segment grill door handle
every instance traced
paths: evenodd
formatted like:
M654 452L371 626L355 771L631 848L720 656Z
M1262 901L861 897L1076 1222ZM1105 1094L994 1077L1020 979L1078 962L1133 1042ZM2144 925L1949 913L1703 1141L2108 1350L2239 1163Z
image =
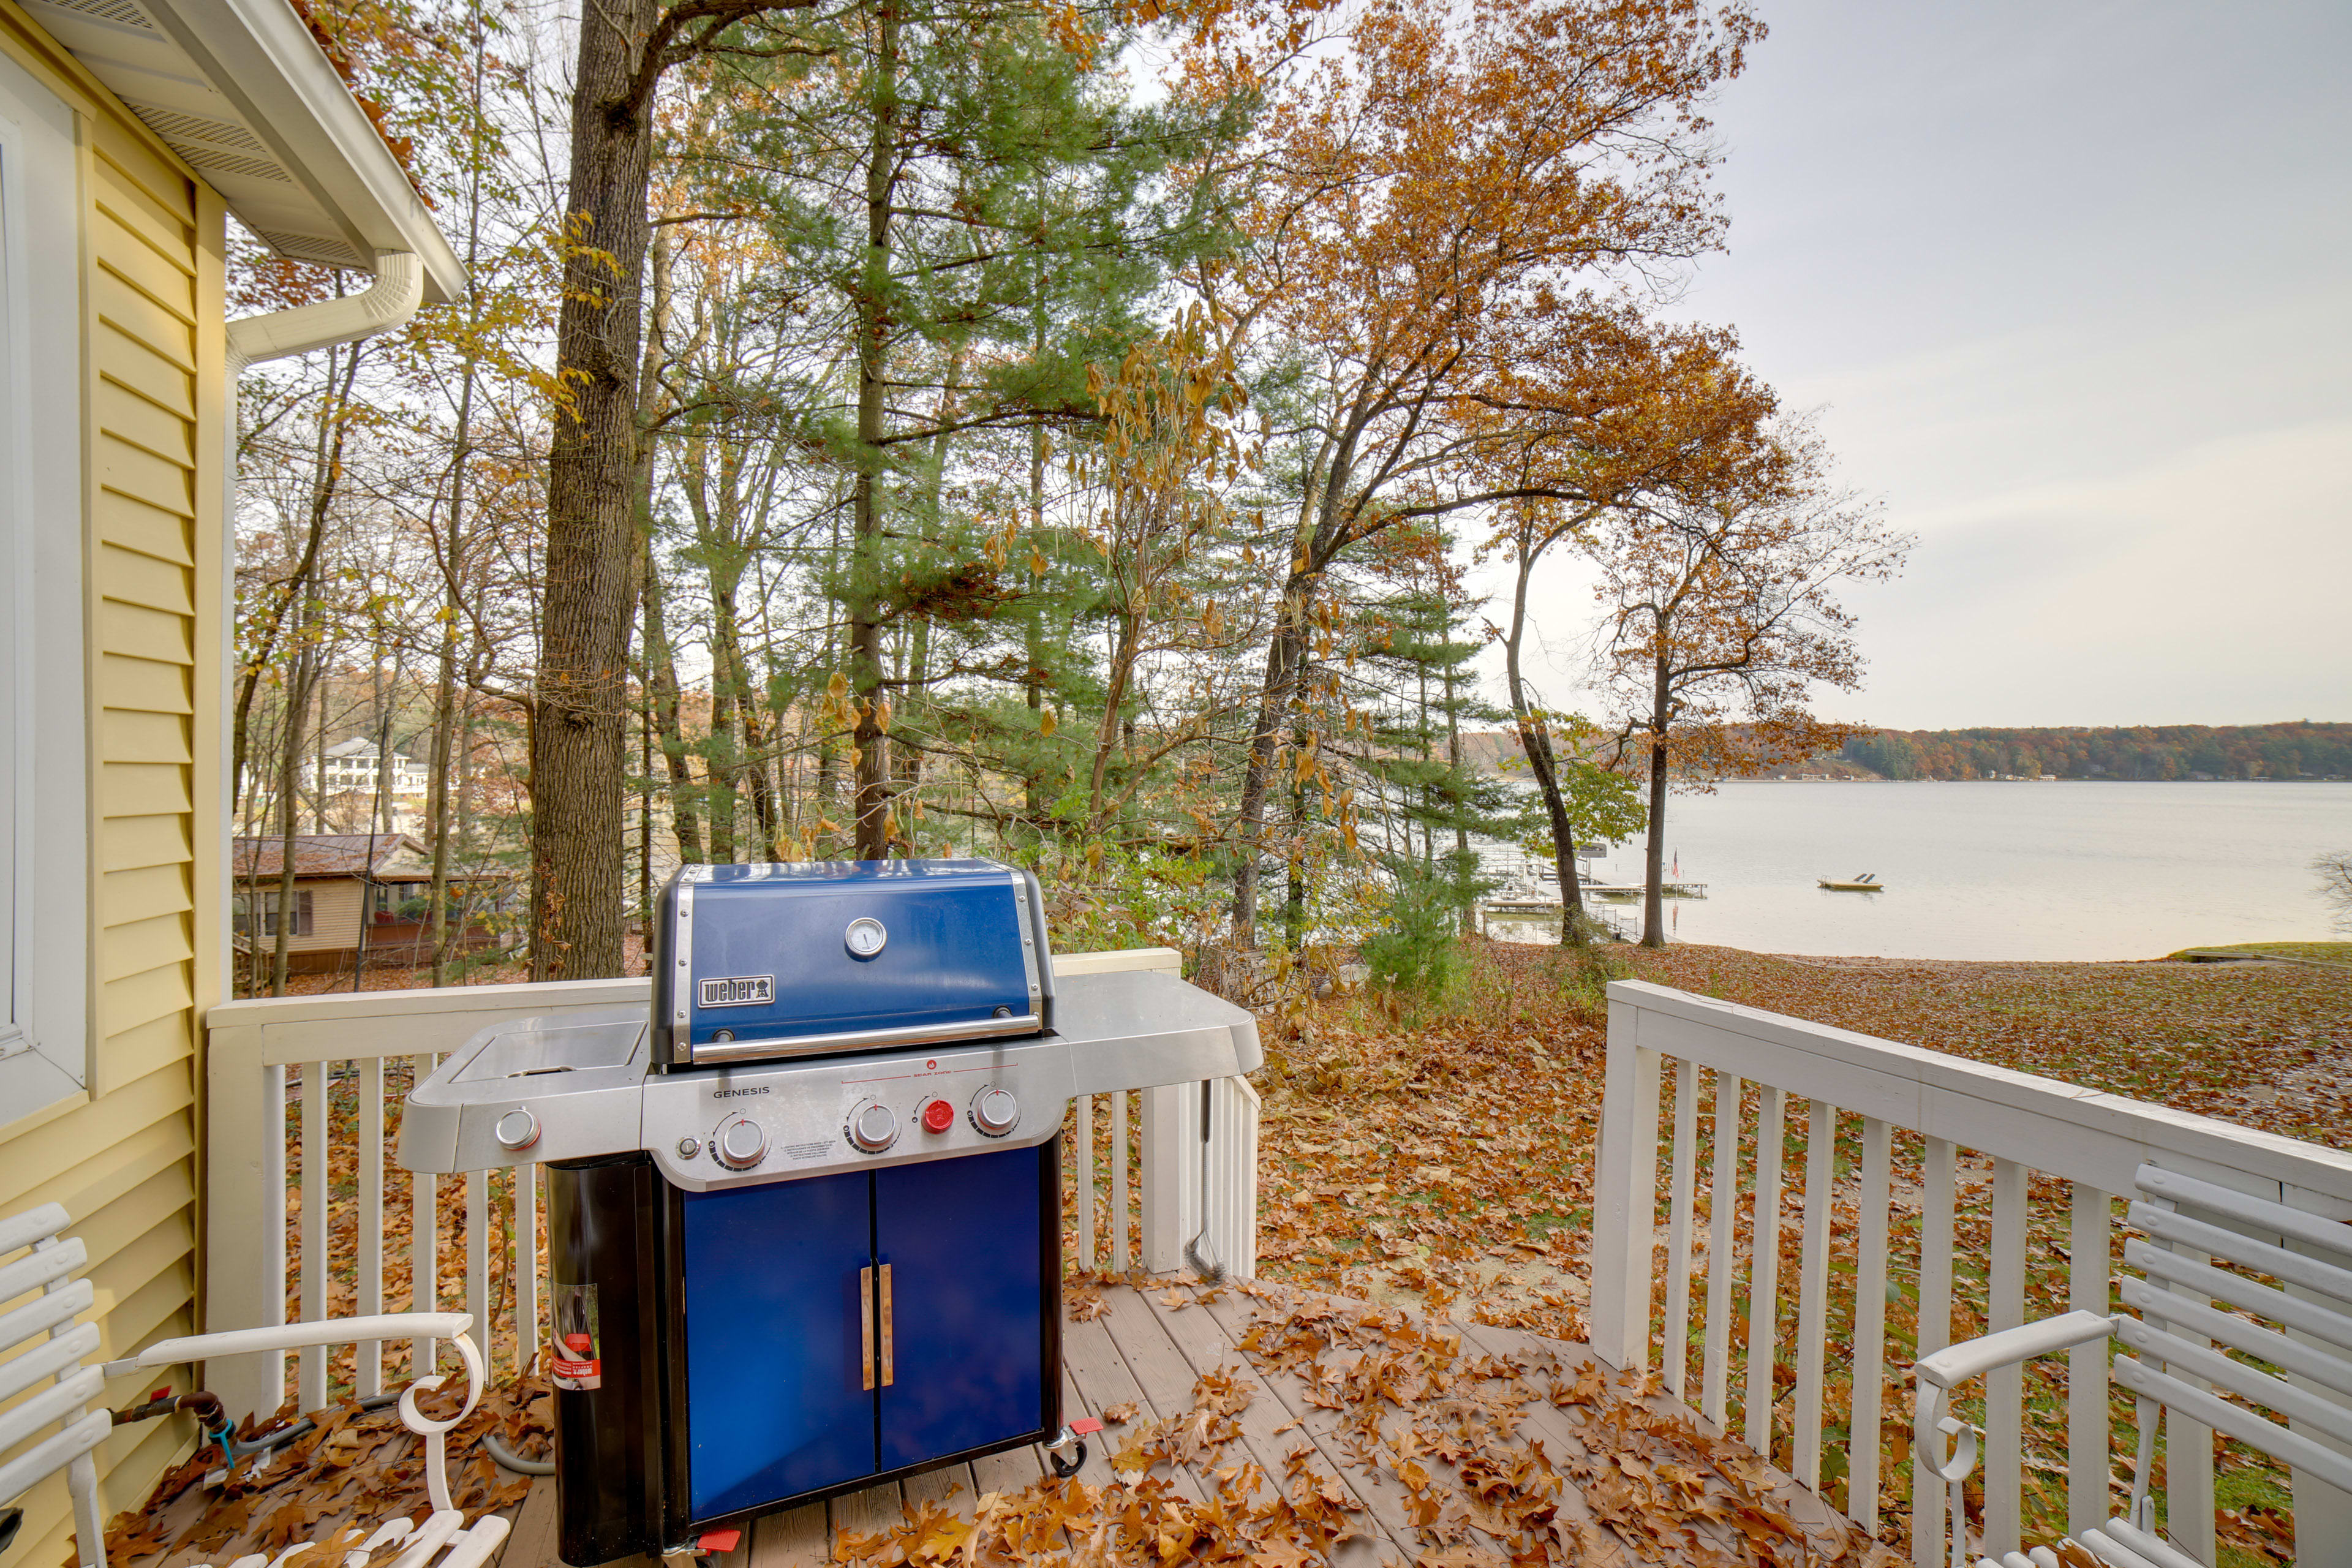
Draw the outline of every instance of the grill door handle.
M895 1381L892 1267L886 1263L879 1266L880 1286L879 1312L881 1337L880 1380L882 1387L892 1386Z
M869 1266L860 1269L860 1292L863 1375L863 1389L869 1391L875 1389L875 1321L874 1269Z

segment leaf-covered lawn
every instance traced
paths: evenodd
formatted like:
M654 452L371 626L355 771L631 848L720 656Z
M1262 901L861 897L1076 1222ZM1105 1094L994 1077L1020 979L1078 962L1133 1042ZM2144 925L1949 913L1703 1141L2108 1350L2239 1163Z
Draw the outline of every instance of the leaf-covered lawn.
M1576 1340L1585 1335L1585 1245L1605 1042L1593 981L1551 949L1483 945L1460 992L1418 1020L1359 996L1323 1002L1289 1026L1270 1026L1262 1152L1260 1275ZM2352 973L2287 963L1983 963L1786 957L1692 945L1658 952L1610 948L1622 973L2339 1146L2352 1128ZM2285 1560L2292 1531L2268 1473L2235 1456L2223 1458L2224 1532L2239 1562ZM2062 1310L2063 1191L2037 1181L2029 1272L2038 1284L2031 1315ZM2029 1384L2029 1436L2063 1459L2063 1363L2041 1364ZM1798 1222L1793 1210L1782 1225L1780 1388L1790 1382ZM1982 1268L1963 1256L1955 1333L1979 1331ZM1962 1161L1962 1251L1985 1244L1969 1194L1989 1178L1989 1163ZM1832 1404L1841 1404L1851 1380L1850 1303L1832 1328ZM2046 1468L2028 1479L2029 1516L2063 1513L2064 1478ZM1892 1355L1906 1365L1916 1341L1916 1302L1889 1306ZM1908 1491L1897 1420L1890 1420L1889 1511ZM1791 1196L1801 1180L1804 1129L1799 1115L1789 1123ZM1897 1204L1895 1252L1916 1246L1916 1208ZM1891 1418L1907 1408L1907 1387L1890 1378L1882 1398ZM1853 1126L1841 1129L1838 1171L1849 1173L1856 1152ZM1851 1234L1833 1253L1832 1272L1851 1271ZM1823 1479L1836 1501L1843 1476L1833 1464ZM1898 1201L1906 1160L1898 1141Z

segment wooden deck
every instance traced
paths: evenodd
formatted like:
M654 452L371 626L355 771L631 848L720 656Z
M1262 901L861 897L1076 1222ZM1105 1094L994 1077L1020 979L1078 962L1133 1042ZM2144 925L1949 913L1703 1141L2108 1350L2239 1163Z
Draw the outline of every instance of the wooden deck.
M1089 1414L1107 1422L1073 1483L1058 1482L1031 1447L761 1518L712 1568L793 1568L826 1563L924 1563L1058 1560L1079 1563L1239 1562L1286 1568L1328 1561L1349 1567L1503 1568L1508 1563L1893 1563L1821 1500L1670 1399L1622 1386L1580 1346L1496 1327L1435 1322L1272 1285L1206 1287L1167 1280L1074 1289L1066 1330L1066 1418ZM501 1568L558 1568L551 1482L541 1481L520 1510Z

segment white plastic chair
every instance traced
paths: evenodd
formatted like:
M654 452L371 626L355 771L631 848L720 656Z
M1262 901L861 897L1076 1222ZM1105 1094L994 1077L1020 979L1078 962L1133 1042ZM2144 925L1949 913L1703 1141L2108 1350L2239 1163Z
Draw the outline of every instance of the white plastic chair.
M52 1203L0 1222L0 1303L39 1289L39 1297L0 1315L0 1350L27 1346L0 1365L0 1404L49 1383L0 1413L0 1504L9 1503L61 1468L67 1472L81 1568L103 1568L105 1510L91 1452L105 1441L114 1423L108 1408L94 1408L106 1380L138 1371L255 1352L398 1339L411 1340L422 1365L425 1341L446 1340L460 1356L468 1379L466 1406L449 1421L430 1421L416 1409L415 1395L445 1382L439 1374L418 1378L401 1394L398 1408L403 1425L425 1439L426 1486L433 1510L421 1526L403 1516L381 1526L343 1556L344 1568L354 1568L379 1546L407 1542L385 1568L424 1568L446 1548L436 1568L478 1568L502 1542L509 1527L503 1517L487 1515L469 1527L452 1503L446 1473L446 1435L473 1411L483 1380L483 1360L469 1336L471 1314L407 1312L223 1331L163 1340L121 1361L88 1364L100 1340L97 1326L73 1321L94 1304L91 1284L70 1277L88 1260L81 1239L60 1235L69 1216ZM237 1559L230 1568L274 1568L316 1543L303 1542L270 1559L258 1553Z
M2151 1239L2126 1241L2126 1262L2145 1277L2122 1281L2121 1298L2138 1316L2076 1311L1955 1344L1916 1363L1915 1488L1939 1479L1949 1487L1950 1563L1966 1568L1966 1521L1960 1506L1962 1484L1976 1466L1979 1433L1948 1413L1951 1390L1995 1369L2112 1336L2132 1353L2114 1358L2112 1380L2137 1395L2137 1465L2126 1514L2074 1538L2075 1544L2114 1568L2203 1568L2197 1560L2157 1534L2149 1486L2158 1412L2172 1410L2334 1487L2352 1492L2352 1458L2324 1442L2246 1407L2252 1404L2338 1442L2352 1444L2352 1227L2148 1164L2135 1175L2141 1196L2129 1205L2129 1223ZM2042 1547L1977 1561L1979 1568L2058 1568L2057 1553ZM2168 1242L2326 1298L2315 1302L2166 1247ZM2305 1563L2352 1561L2352 1542L2298 1542ZM2209 1298L2323 1343L2325 1350L2207 1303ZM2217 1349L2227 1346L2305 1381L2300 1385ZM2330 1255L2315 1257L2231 1227L2241 1227ZM2194 1217L2194 1209L2225 1223Z

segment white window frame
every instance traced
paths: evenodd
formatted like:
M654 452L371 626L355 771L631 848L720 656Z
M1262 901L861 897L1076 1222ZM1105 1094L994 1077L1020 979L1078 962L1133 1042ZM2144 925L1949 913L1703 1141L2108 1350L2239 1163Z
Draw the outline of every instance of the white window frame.
M79 126L72 108L12 58L0 55L0 1129L84 1093L89 1084L89 823L85 603L87 590L83 395Z

